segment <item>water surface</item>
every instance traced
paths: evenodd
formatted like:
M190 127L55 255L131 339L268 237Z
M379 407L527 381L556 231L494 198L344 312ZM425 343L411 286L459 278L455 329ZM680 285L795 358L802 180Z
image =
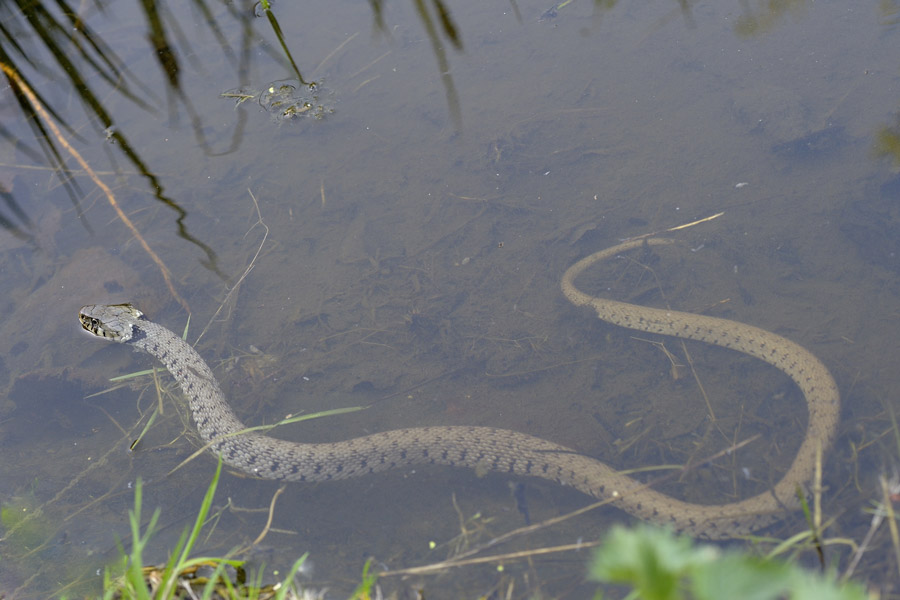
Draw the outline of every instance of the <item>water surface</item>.
M806 424L805 406L789 380L768 366L729 352L615 329L570 306L559 292L559 276L576 259L624 239L725 211L724 217L677 234L683 244L642 263L621 260L598 268L581 283L594 293L741 320L779 333L807 347L830 367L845 398L841 436L827 458L825 512L838 520L829 534L862 539L870 519L860 510L877 496L876 477L897 459L888 412L895 404L899 230L898 129L897 12L885 3L792 2L770 9L755 3L571 3L557 9L539 2L453 4L444 27L435 5L395 0L374 15L369 5L352 2L279 3L273 11L284 38L247 3L177 4L146 14L136 2L84 6L75 43L48 25L73 29L55 7L35 22L6 5L0 17L30 61L5 37L0 46L61 125L61 133L97 174L160 262L154 261L99 188L50 131L50 147L7 85L2 97L0 287L5 311L0 338L0 499L3 509L1 590L13 599L98 590L98 572L128 540L128 514L138 476L145 482L145 507L162 509L162 525L147 558L160 561L191 519L215 468L209 455L167 474L199 446L188 421L171 400L134 452L127 450L159 402L149 381L95 397L113 376L151 366L149 358L82 336L75 314L84 303L133 301L154 319L181 332L190 316L189 337L209 361L237 411L250 424L271 423L290 413L371 404L366 411L280 430L281 437L318 442L424 424L490 424L546 437L625 468L685 464L759 433L764 437L731 458L661 486L678 498L722 503L764 490L791 460ZM461 471L420 469L314 486L290 485L278 501L272 529L251 559L280 570L308 550L315 568L306 583L345 594L354 587L367 557L381 570L422 565L525 524L505 478ZM584 597L583 552L428 577L383 580L386 588L424 588L429 597L461 597L514 587L515 594ZM221 515L201 550L222 554L257 538L278 485L225 472L215 501ZM598 511L495 550L507 551L593 540L628 515ZM532 522L582 507L587 498L550 484L528 481L525 493ZM875 557L859 566L859 575L879 586L893 568ZM794 514L768 533L785 538L806 526ZM173 295L158 264L170 272Z

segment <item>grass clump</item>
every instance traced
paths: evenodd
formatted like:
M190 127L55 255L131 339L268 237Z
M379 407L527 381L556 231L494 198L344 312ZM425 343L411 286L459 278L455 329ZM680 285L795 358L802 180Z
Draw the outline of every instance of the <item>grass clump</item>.
M318 598L318 594L298 591L294 584L294 577L306 560L306 553L294 563L284 580L274 585L261 586L259 579L248 584L242 561L227 557L191 557L191 553L209 514L221 472L222 463L220 458L217 469L204 497L192 528L183 532L165 566L144 566L144 551L155 532L161 510L156 509L142 533L142 482L138 478L135 488L134 509L129 511L132 540L132 548L128 554L120 547L121 557L118 563L107 569L104 575L104 600L164 600L186 598L216 599L220 598L260 600L273 599Z

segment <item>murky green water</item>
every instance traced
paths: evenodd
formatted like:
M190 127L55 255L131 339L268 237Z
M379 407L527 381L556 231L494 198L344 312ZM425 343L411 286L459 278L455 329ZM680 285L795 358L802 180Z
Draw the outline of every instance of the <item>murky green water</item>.
M680 343L610 328L569 305L558 290L559 276L577 258L626 238L725 211L723 218L679 233L685 244L645 266L617 263L595 270L595 293L736 319L770 329L803 344L830 366L845 402L841 437L827 459L825 515L837 519L829 535L862 539L870 519L860 511L877 495L876 477L898 460L887 411L896 406L900 227L896 144L900 106L896 65L898 6L828 2L694 4L573 2L548 13L549 4L465 2L447 6L457 45L432 3L388 2L376 19L365 2L279 3L273 10L283 37L247 3L173 4L151 14L125 0L79 7L76 42L65 39L74 26L49 5L31 20L6 4L0 14L7 31L0 48L54 114L62 135L81 154L167 270L180 304L169 290L159 267L96 184L51 132L49 145L20 107L8 83L0 91L0 297L5 314L0 323L0 505L2 512L0 591L10 598L42 598L51 593L88 594L99 589L98 570L127 542L134 480L145 481L145 507L161 507L163 526L147 558L160 561L191 519L215 467L209 455L167 474L199 446L184 415L171 400L134 453L127 449L159 402L150 382L94 397L110 377L149 366L150 360L82 336L75 314L83 303L134 301L152 318L181 331L191 310L190 340L211 325L199 344L239 413L251 424L273 422L290 413L371 404L367 411L279 431L283 438L322 441L423 424L491 424L553 439L627 469L700 459L760 432L764 440L663 489L686 499L721 503L764 489L791 460L806 422L802 397L780 373L751 359L698 345L686 346L716 418L713 422ZM341 594L353 589L368 556L380 570L422 565L525 524L504 477L428 469L315 486L290 485L278 500L271 530L251 559L282 570L307 550L315 567L306 582ZM459 598L513 588L512 596L584 597L584 552L430 576L384 579L386 589L424 589L429 598ZM277 485L226 473L215 500L222 513L201 551L221 554L256 539ZM499 552L593 540L626 515L599 511L490 551ZM526 482L533 522L580 508L586 498L543 482ZM876 586L892 578L882 539L857 570ZM784 538L805 526L796 514L770 533Z

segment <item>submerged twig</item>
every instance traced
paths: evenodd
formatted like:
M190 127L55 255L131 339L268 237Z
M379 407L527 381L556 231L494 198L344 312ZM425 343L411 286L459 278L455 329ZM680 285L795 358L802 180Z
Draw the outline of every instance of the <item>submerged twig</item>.
M232 296L237 290L243 281L254 267L257 260L266 242L269 233L269 229L262 218L258 202L251 190L247 190L253 202L256 212L258 220L250 227L245 236L257 225L261 225L264 230L264 234L257 250L247 267L234 285L228 292L211 318L194 343L196 345L206 333L216 318Z

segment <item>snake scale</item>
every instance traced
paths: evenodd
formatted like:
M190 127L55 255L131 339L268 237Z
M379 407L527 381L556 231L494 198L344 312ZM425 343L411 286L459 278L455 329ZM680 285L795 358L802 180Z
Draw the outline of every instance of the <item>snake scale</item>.
M782 337L756 327L724 319L640 306L593 297L576 289L574 279L594 263L637 247L671 244L671 240L658 238L625 242L593 254L572 265L562 277L562 291L574 305L593 307L600 319L630 329L697 340L743 352L771 364L790 376L802 391L808 404L809 416L805 437L789 469L772 489L743 501L711 505L686 503L656 491L598 461L562 445L514 431L478 426L440 426L399 429L332 443L296 443L254 433L232 435L246 428L228 405L212 371L196 351L173 332L146 319L141 312L127 304L83 306L80 315L81 327L97 336L125 343L158 358L176 379L187 398L199 434L227 464L260 478L313 482L354 477L411 465L434 464L473 468L547 479L572 487L597 499L612 499L616 506L642 519L666 524L696 537L724 539L742 536L773 523L781 512L798 506L797 491L813 477L817 450L826 451L835 435L839 414L839 394L835 382L824 365L806 349Z

